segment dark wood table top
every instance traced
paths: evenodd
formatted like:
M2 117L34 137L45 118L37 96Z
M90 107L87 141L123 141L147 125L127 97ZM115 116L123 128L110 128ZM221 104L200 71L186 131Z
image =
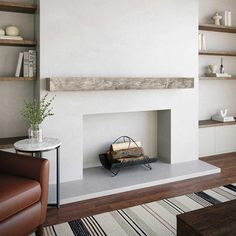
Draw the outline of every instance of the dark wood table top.
M193 236L198 235L198 236L202 235L207 236L236 236L236 200L235 200L205 208L190 212L182 214L177 216L177 235L180 236L184 235Z

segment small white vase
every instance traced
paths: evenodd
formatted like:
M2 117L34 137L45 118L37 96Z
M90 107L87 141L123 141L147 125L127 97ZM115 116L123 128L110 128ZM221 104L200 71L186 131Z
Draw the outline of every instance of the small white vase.
M19 36L20 32L19 28L13 25L9 26L6 28L6 35L9 36Z
M214 20L214 24L218 26L221 25L220 20L222 20L223 17L217 13L211 18Z
M32 142L33 143L41 143L43 141L42 128L41 129L40 125L36 124L31 124L30 128L28 130L28 134L29 138Z
M217 73L217 65L209 65L208 68L209 66L210 73Z

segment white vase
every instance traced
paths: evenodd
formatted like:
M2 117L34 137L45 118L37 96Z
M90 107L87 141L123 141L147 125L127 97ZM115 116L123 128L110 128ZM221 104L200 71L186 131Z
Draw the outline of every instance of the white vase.
M220 21L222 20L222 16L217 13L211 18L214 20L214 24L218 26L221 25Z
M217 73L217 65L209 65L208 68L209 66L210 73Z
M29 129L28 130L28 134L29 138L32 142L33 143L39 143L43 141L42 129L40 125L36 124L31 124Z

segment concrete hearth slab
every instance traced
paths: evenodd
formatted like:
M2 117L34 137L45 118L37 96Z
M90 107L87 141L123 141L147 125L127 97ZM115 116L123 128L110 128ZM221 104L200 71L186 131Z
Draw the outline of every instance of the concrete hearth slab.
M84 178L81 180L63 183L61 185L61 204L64 204L94 198L118 193L137 189L154 186L183 180L202 176L219 173L221 172L220 168L213 166L202 161L196 160L196 161L174 164L170 164L159 162L152 163L152 169L151 171L142 166L135 166L122 169L116 177L112 177L111 173L101 167L97 167L84 169ZM50 186L49 202L53 202L56 197L51 194L55 192L55 184Z

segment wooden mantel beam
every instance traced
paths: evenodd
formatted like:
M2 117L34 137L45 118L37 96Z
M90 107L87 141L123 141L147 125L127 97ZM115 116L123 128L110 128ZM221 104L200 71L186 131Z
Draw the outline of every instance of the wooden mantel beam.
M194 88L194 78L179 77L171 78L158 78L160 77L154 78L126 78L122 77L118 78L112 78L90 77L86 77L64 78L58 78L47 78L47 91L88 91L111 90L145 90L150 89L148 90L155 89L175 89Z

